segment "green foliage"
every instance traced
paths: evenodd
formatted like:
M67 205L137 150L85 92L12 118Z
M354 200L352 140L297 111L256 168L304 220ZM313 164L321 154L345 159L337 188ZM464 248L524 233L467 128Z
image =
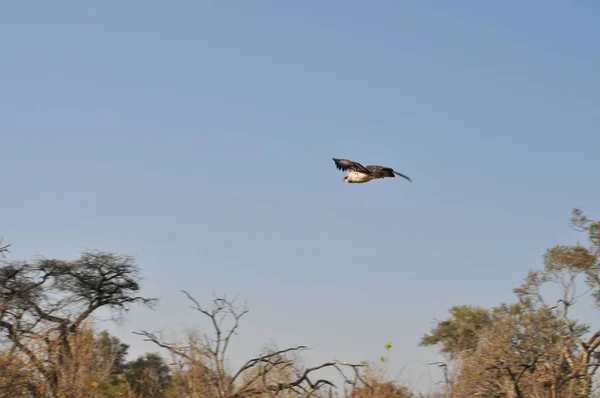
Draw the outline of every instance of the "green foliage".
M245 310L237 314L227 301L217 301L212 311L194 307L213 320L221 340L207 339L205 345L195 343L183 348L170 350L172 355L181 354L172 371L160 355L149 353L126 363L128 346L104 330L97 335L84 321L100 308L125 309L137 302L149 304L152 300L139 297L139 270L131 257L99 252L86 252L76 261L38 260L31 262L8 262L0 260L0 334L10 345L0 346L0 394L63 397L77 396L147 398L203 397L214 396L244 398L251 396L261 397L296 379L303 368L297 359L275 352L264 352L262 356L248 361L251 370L236 380L227 368L225 350L230 336L223 336L218 314L233 316L235 326ZM590 397L596 370L600 369L600 330L590 331L590 327L574 318L571 309L583 295L590 294L600 308L600 221L589 220L580 210L574 209L571 224L587 236L588 244L556 245L545 251L542 269L529 271L521 286L513 290L518 300L488 308L471 305L452 306L447 319L438 322L421 338L420 346L436 346L451 359L449 363L440 365L445 371L445 397ZM363 362L360 368L362 384L348 387L346 398L407 398L412 396L410 390L387 378L392 342L387 342L383 356L373 362ZM544 285L552 285L560 290L560 300L547 300L541 292ZM303 394L289 388L276 396L299 397ZM314 397L333 397L333 391L314 391ZM219 354L215 360L211 344L218 340ZM0 245L0 253L8 247Z
M118 380L117 376L122 375L126 369L126 359L129 346L123 343L116 337L110 335L105 329L98 335L99 358L111 362L111 369L110 373L113 384L117 384Z
M148 398L161 398L165 396L165 392L171 381L170 369L159 354L152 353L148 353L135 360L128 363L125 376L131 388L138 396Z
M528 297L543 301L539 290L544 284L551 283L560 285L564 291L563 304L572 305L579 296L575 287L579 277L583 278L592 296L595 300L596 305L600 307L600 221L593 222L586 217L580 209L574 209L570 223L579 231L586 233L590 245L586 247L580 244L570 245L557 245L547 250L544 256L544 269L539 271L531 271L522 285L513 291L521 298Z
M475 348L478 336L481 331L489 327L493 322L490 311L476 306L463 305L461 306L455 306L450 309L450 318L444 321L439 322L433 330L429 334L425 334L421 339L420 346L426 346L441 345L441 351L454 357L460 354L461 352Z
M458 371L446 386L446 392L452 396L499 396L586 397L590 395L594 373L600 367L596 360L600 343L600 330L585 339L590 327L571 317L570 310L582 296L590 293L600 307L600 223L587 219L580 210L574 209L571 224L588 236L589 246L576 245L557 245L547 250L543 258L544 269L529 271L522 285L514 290L519 302L500 305L490 309L467 305L451 307L449 319L438 322L430 332L422 337L421 346L439 346L441 352L448 355L457 366ZM557 286L561 294L558 302L551 300L548 304L540 289L547 284ZM586 288L577 287L583 282Z

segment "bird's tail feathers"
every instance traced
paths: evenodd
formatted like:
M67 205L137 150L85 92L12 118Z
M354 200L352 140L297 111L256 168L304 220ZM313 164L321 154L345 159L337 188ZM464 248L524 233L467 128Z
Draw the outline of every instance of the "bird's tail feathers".
M395 171L393 171L393 173L408 180L408 181L412 182L412 180L407 176Z

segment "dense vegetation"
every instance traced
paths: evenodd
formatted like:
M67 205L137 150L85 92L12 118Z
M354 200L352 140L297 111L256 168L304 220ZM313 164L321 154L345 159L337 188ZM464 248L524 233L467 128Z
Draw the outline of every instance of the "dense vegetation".
M212 334L188 333L185 344L175 344L147 331L135 332L143 339L153 342L161 353L149 353L127 362L128 347L105 331L97 330L91 321L97 310L124 311L135 305L155 305L155 299L140 296L140 271L132 257L96 251L84 252L77 260L38 259L30 261L10 261L9 246L0 244L0 254L4 255L0 268L0 397L208 397L229 398L258 397L410 397L415 396L399 383L383 378L386 356L378 364L332 361L307 367L302 365L300 354L307 347L301 346L282 349L267 347L236 370L227 366L229 344L248 309L225 297L216 297L210 308L205 308L186 292L194 310L212 325ZM573 316L572 307L587 299L600 306L600 223L589 220L580 210L573 210L572 226L588 237L587 245L554 246L546 252L542 269L529 272L522 285L514 290L516 300L492 308L464 305L451 308L448 319L439 322L422 338L421 346L437 346L447 361L435 363L444 373L444 382L435 397L592 397L596 386L595 376L600 364L600 332ZM324 377L326 369L337 371L340 381Z

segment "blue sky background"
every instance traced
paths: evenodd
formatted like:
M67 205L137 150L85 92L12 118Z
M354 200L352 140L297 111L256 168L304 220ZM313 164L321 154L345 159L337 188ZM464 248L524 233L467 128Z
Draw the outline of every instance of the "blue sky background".
M91 248L136 255L145 275L144 293L162 299L157 311L134 309L121 325L103 324L130 345L132 356L154 348L130 332L141 328L175 330L201 324L179 289L186 289L204 303L215 293L241 294L251 308L232 352L234 362L254 353L265 343L313 346L306 361L378 359L386 342L394 342L390 365L412 386L427 390L439 375L424 364L436 358L435 350L417 347L420 336L454 304L494 305L508 299L529 268L540 266L544 248L580 238L567 227L571 208L581 206L594 218L600 217L598 167L600 86L599 3L590 0L571 4L557 1L451 2L334 1L326 2L166 2L148 1L4 3L0 6L0 161L2 180L0 234L13 245L12 260L40 255L74 259L82 249ZM391 166L413 178L412 184L400 178L361 185L341 184L344 174L334 168L332 156Z

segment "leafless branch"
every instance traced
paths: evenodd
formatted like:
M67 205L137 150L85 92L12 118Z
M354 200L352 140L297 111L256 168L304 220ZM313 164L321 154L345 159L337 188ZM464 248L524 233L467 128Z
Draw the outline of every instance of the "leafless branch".
M445 384L448 385L449 383L448 367L446 363L442 362L434 362L432 363L427 364L429 365L433 365L437 366L441 369L443 370Z
M160 339L153 333L145 331L141 331L132 333L144 337L144 341L149 341L162 348L163 348L176 355L184 358L192 362L193 358L185 352L188 347L175 345L175 344L164 342Z
M341 367L348 367L353 369L356 375L365 385L370 386L360 375L358 369L365 365L360 364L356 364L340 361L330 361L304 370L295 380L285 383L268 384L261 388L247 388L239 390L232 398L241 398L256 395L264 394L270 392L291 390L300 387L310 395L314 394L317 390L325 386L336 387L331 381L323 379L319 379L313 382L310 378L312 373L322 369L331 367L339 370L344 377L345 381L349 380L341 369Z
M186 291L181 290L192 303L191 308L209 318L213 331L212 335L204 335L201 345L203 352L203 357L199 359L191 355L192 346L180 346L162 341L156 334L144 331L134 333L175 355L204 368L209 374L216 395L222 398L243 398L262 395L275 397L281 391L295 392L306 397L314 396L318 390L326 386L335 387L334 383L329 380L313 376L320 370L327 368L335 368L343 376L346 383L355 384L359 381L368 386L370 385L361 377L359 369L365 365L336 361L326 362L316 366L297 370L296 374L292 371L298 363L288 357L288 355L306 350L307 346L299 346L267 352L248 360L233 374L229 374L225 368L229 343L238 330L241 318L250 311L245 305L240 308L235 305L236 299L230 300L225 297L214 297L212 310L205 308ZM354 381L350 380L342 368L354 369ZM285 381L281 381L284 374Z
M126 310L129 305L140 302L150 305L154 300L135 295L139 290L139 282L138 270L131 257L99 252L84 252L78 260L66 261L47 259L40 259L30 262L11 262L3 264L0 269L0 332L9 338L37 372L50 393L57 393L60 366L74 357L71 342L78 332L81 325L98 309L103 307Z

